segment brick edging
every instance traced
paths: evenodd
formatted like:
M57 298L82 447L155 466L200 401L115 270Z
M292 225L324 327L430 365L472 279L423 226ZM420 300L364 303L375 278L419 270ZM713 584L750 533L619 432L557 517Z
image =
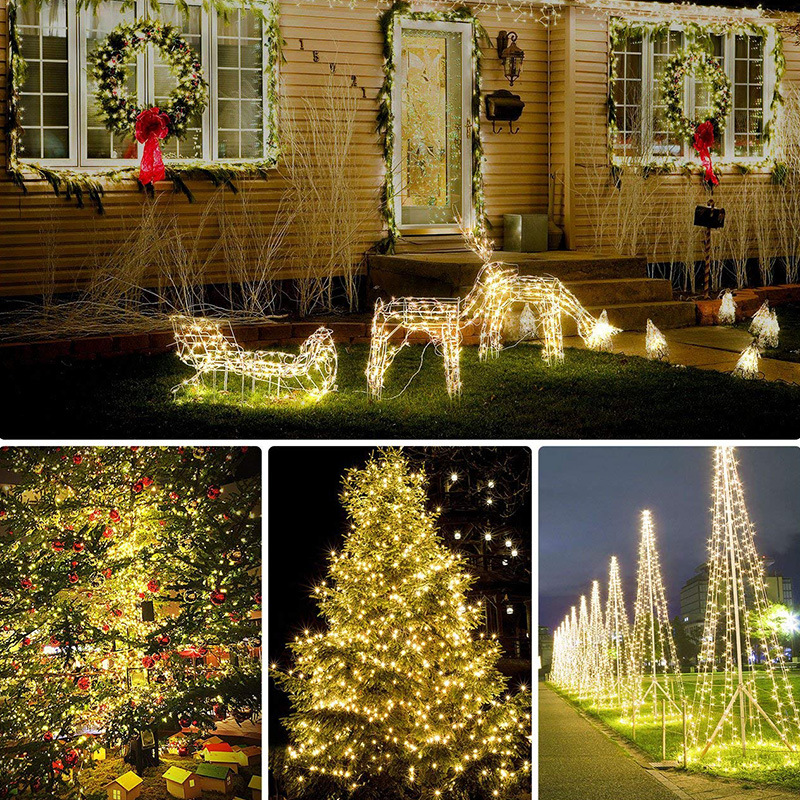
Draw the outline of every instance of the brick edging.
M41 341L0 343L0 366L10 366L22 364L47 364L63 359L78 360L95 360L127 355L155 355L169 352L174 346L174 336L170 330L145 333L137 333ZM321 325L332 330L335 343L339 345L366 344L370 341L371 322L320 321L282 322L248 325L233 325L234 334L238 342L246 349L257 349L301 344ZM478 331L470 329L464 333L464 344L471 345L478 343ZM422 333L408 336L411 343L425 343L429 339Z
M800 302L800 284L789 284L732 290L737 307L736 312L736 317L738 321L752 317L765 300L769 301L770 307L778 307L786 303ZM703 326L717 324L717 318L722 299L695 300L697 324Z

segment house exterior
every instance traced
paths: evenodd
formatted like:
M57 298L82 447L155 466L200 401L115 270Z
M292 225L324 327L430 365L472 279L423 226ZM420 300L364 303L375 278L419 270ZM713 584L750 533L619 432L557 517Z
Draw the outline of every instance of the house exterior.
M197 765L196 774L200 781L201 790L219 792L227 795L233 791L233 771L229 766L205 763Z
M251 791L251 796L252 800L261 800L262 794L262 778L258 775L254 775L249 782L248 787Z
M200 784L200 779L193 773L175 766L171 766L162 776L166 783L166 787L167 791L171 796L185 800L200 797L202 792Z
M108 800L136 800L139 796L141 792L142 779L132 771L129 771L108 784L106 789Z
M562 247L592 251L624 249L653 263L677 259L669 215L705 200L700 165L691 148L664 129L662 110L654 93L669 55L697 41L711 49L731 81L732 103L717 160L722 179L720 195L731 202L741 187L772 187L782 153L775 153L779 107L800 81L800 44L777 32L778 15L768 11L616 0L589 0L554 5L532 2L521 15L515 5L441 4L441 11L419 16L413 6L395 6L393 15L370 0L331 4L309 0L270 6L262 19L243 9L227 24L192 0L188 19L179 18L173 6L162 4L163 20L177 25L200 56L209 88L209 106L181 139L164 146L178 190L161 181L154 190L180 230L195 232L200 250L210 253L201 279L208 284L236 280L223 252L213 252L224 222L244 215L242 195L266 224L277 218L288 180L281 170L281 130L290 111L300 123L314 119L333 76L341 76L336 90L353 95L352 150L345 165L359 211L352 264L341 264L341 270L363 271L362 254L379 243L398 252L438 252L462 247L457 222L474 223L485 215L493 238L502 246L505 214L547 214L563 232ZM147 4L98 17L72 0L54 0L38 12L33 4L0 0L0 60L5 74L13 67L15 42L27 59L28 77L16 87L12 75L6 83L0 139L0 294L7 296L39 294L45 271L52 291L69 291L87 281L87 251L119 244L141 216L144 197L131 172L107 175L115 170L136 170L140 157L132 138L109 133L95 101L87 51L109 33L110 23L142 20ZM164 102L173 80L155 52L147 51L127 80L150 102ZM525 106L512 126L487 120L486 94L509 89ZM525 54L520 75L510 87L496 44L500 32L512 30ZM787 249L779 230L768 224L760 235L754 225L737 246L751 256ZM687 77L683 97L687 111L701 111L710 87ZM226 170L245 193L218 193L209 177ZM287 248L307 233L294 221L281 246ZM277 280L296 277L289 258L273 275ZM654 179L641 187L632 177L644 167ZM102 216L93 201L98 184L104 188ZM623 169L631 178L620 191L613 176ZM631 151L638 141L639 152L631 168ZM75 192L82 193L84 208L76 207ZM212 194L220 205L207 212ZM431 84L426 69L442 79ZM609 99L615 112L609 127Z

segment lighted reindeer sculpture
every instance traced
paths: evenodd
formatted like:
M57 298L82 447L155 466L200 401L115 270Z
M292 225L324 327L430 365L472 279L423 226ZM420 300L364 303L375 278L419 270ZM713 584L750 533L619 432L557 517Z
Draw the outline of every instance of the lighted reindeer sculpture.
M337 353L330 330L320 327L301 344L298 353L261 350L244 350L236 340L229 323L208 318L173 315L171 319L179 358L186 364L195 369L195 373L172 391L177 390L186 385L202 383L203 376L210 374L215 386L218 372L223 375L223 389L227 390L229 374L236 374L242 377L242 396L249 377L253 392L257 382L266 383L268 392L279 395L294 391L302 391L317 399L335 389L338 361Z
M412 334L420 333L428 337L443 353L447 392L451 397L461 393L460 352L463 329L474 322L480 323L479 358L497 357L502 347L503 323L513 303L529 303L539 317L544 345L543 358L549 364L564 361L562 314L567 314L576 320L579 335L591 349L610 349L611 337L619 330L608 324L604 317L598 320L586 311L575 297L556 278L520 276L517 267L493 260L492 244L484 234L479 237L471 231L461 230L468 245L484 261L473 286L466 298L402 298L389 301L377 300L372 325L370 352L366 373L370 397L381 399L386 372L400 350L407 345ZM391 340L400 338L399 344L393 344Z

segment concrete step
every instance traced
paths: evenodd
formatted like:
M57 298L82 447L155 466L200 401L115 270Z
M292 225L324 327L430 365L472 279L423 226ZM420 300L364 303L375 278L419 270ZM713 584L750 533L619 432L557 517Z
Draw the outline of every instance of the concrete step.
M605 308L610 323L624 330L645 331L647 319L651 319L658 328L664 330L696 325L696 310L694 302L672 301L659 301L628 304L619 304L592 306L587 306L587 310L596 318ZM575 324L571 318L564 318L564 335L575 335L577 332Z
M368 272L370 297L417 296L443 297L466 293L473 283L481 264L480 259L472 252L447 252L443 253L407 253L391 255L369 255L368 260ZM543 253L524 253L497 251L495 255L496 260L518 265L521 275L553 276L565 282L613 279L646 278L646 259L609 254L594 254L576 251L550 251Z
M673 301L673 293L670 281L663 279L643 278L608 279L579 281L566 281L565 285L578 299L585 306L599 306L605 304L630 304L644 302Z

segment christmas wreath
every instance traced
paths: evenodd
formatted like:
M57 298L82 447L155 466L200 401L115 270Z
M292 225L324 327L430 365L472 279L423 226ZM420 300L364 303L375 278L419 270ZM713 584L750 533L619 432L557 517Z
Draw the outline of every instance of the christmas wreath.
M89 56L92 75L96 82L95 97L103 115L108 130L123 135L133 132L137 140L145 145L140 178L145 184L164 178L164 171L159 142L171 136L181 138L185 135L188 122L194 114L202 113L208 102L208 88L197 56L177 28L152 20L143 20L132 23L123 23L114 28ZM137 106L127 92L126 87L131 62L137 54L149 45L154 46L165 60L177 78L177 84L162 107L145 108Z
M662 98L665 108L665 118L672 131L686 140L692 140L702 120L691 120L682 113L684 77L690 74L700 77L706 81L711 91L711 110L708 116L719 130L723 129L731 108L731 86L730 81L719 63L705 50L696 47L692 47L677 52L667 61L661 83Z

